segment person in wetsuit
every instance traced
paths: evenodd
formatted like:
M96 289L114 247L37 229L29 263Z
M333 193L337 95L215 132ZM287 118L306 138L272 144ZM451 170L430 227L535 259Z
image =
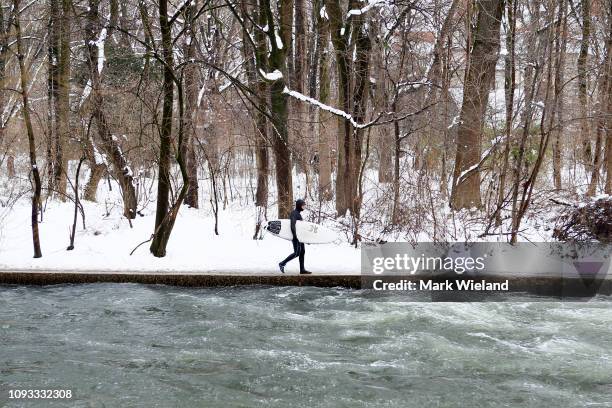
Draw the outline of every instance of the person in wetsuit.
M294 210L290 213L291 229L293 236L292 242L293 248L293 253L289 255L286 259L279 263L280 272L284 273L284 269L287 263L297 257L299 257L300 270L300 274L312 274L304 268L304 264L305 244L299 241L296 234L296 222L299 220L303 220L300 212L304 210L305 205L305 201L302 199L298 199L296 202L296 206Z

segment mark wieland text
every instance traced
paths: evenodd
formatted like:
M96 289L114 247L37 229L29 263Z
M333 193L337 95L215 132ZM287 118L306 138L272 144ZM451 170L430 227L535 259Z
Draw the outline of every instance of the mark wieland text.
M405 279L395 282L387 282L382 279L378 279L373 281L373 289L380 291L509 291L509 285L508 280L497 282L488 282L484 279L479 280L471 279L438 281L429 279L422 279L414 281Z

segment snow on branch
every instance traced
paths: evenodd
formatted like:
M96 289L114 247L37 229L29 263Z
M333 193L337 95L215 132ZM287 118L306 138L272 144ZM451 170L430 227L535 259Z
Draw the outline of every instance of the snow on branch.
M479 162L471 166L467 169L462 172L459 176L456 184L460 184L478 169L482 166L482 165L489 157L495 150L500 143L504 140L504 136L497 136L492 142L492 146L487 149L481 156L481 158Z
M279 49L283 49L283 43L281 38L278 32L278 30L275 30L274 35L275 33L275 39L276 47Z
M415 91L422 87L423 86L431 86L432 84L433 83L426 78L421 79L423 80L417 81L411 81L401 82L397 85L398 93L401 94L405 92L411 91Z
M386 3L386 0L370 0L367 5L362 8L358 9L352 9L348 11L347 18L349 18L353 16L361 15L367 12L371 9L382 5Z
M96 46L98 50L97 57L97 69L99 74L101 74L106 60L105 53L105 43L107 36L107 28L103 27L98 38L98 39L94 41L90 41L90 44ZM83 90L83 93L80 99L79 108L82 106L89 96L91 92L92 88L92 81L90 77L87 82Z
M265 79L269 81L275 81L280 79L283 78L283 74L277 69L269 73L267 73L261 69L259 69L259 71L262 76Z
M326 10L326 6L324 4L323 6L320 10L320 17L325 20L329 21L329 17Z
M316 106L321 109L331 113L335 115L343 117L348 120L354 128L364 128L372 125L374 122L362 124L356 122L351 114L336 108L332 107L321 102L315 99L302 94L296 91L293 91L285 87L283 93L302 101Z

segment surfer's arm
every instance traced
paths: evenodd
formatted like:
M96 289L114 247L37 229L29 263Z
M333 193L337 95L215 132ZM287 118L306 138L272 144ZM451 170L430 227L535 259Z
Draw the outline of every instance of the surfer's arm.
M296 228L296 224L297 218L292 212L290 219L290 224L291 230L293 237L294 240L297 240Z

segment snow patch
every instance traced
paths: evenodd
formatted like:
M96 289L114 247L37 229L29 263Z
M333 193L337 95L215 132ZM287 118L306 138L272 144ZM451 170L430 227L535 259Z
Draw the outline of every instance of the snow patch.
M106 62L104 45L107 37L107 29L103 28L101 31L97 41L95 43L98 49L98 53L97 64L98 72L101 73L105 62L105 60Z
M320 16L322 19L329 20L329 17L326 10L326 6L324 5L320 10Z
M275 30L275 35L276 47L279 49L283 49L283 44L282 40L279 35L277 30L276 32Z
M382 5L386 3L386 0L371 0L373 1L369 1L367 5L362 8L358 9L350 9L347 15L347 18L350 18L352 16L356 16L361 15L367 12L373 8Z
M283 73L278 70L277 69L270 73L267 73L261 69L259 69L260 74L267 80L270 81L275 81L280 79L283 78Z

